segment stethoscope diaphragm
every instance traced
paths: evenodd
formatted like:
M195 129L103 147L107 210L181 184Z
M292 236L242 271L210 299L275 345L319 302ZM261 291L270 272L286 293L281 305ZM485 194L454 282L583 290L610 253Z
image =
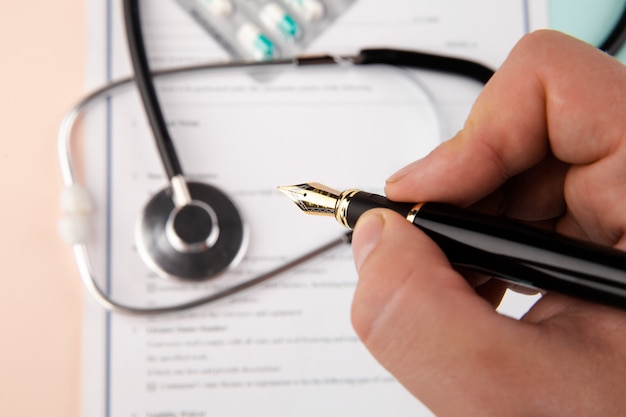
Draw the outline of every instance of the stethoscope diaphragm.
M174 204L170 187L166 188L155 194L145 207L137 223L136 236L136 244L141 257L160 275L188 281L203 281L217 276L237 264L243 255L247 244L247 231L239 211L232 201L219 189L209 184L194 182L187 182L192 201L178 207Z

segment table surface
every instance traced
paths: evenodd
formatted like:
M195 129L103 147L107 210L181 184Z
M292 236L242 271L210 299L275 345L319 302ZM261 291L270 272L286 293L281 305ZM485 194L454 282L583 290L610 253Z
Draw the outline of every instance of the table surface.
M2 332L0 348L0 415L80 416L80 357L83 290L69 249L58 236L55 223L60 214L59 196L62 185L56 151L56 132L63 113L84 93L85 27L85 0L57 0L53 2L4 2L0 7L0 50L4 59L0 71L0 167L1 189L4 193L2 211L4 220L0 240L1 265L0 270L0 328ZM610 0L595 0L573 6L569 0L551 0L550 9L554 27L567 31L592 42L599 42L621 9L623 3ZM590 23L589 10L599 19Z
M82 290L70 251L57 235L56 222L60 214L59 195L62 185L56 150L56 132L63 114L84 92L85 21L85 0L29 1L2 2L0 6L0 51L3 58L0 67L0 189L3 193L2 204L2 229L0 233L0 341L0 416L78 416L80 409L80 361Z

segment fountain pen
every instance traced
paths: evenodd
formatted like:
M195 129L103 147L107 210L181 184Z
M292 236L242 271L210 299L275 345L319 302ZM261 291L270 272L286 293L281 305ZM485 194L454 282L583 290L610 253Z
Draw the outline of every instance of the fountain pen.
M519 285L543 291L550 291L626 309L626 252L585 241L569 238L554 232L530 226L504 217L488 215L447 204L434 202L416 203L394 202L382 196L358 190L338 191L318 183L305 183L297 185L279 187L303 212L310 214L332 216L341 224L352 230L360 216L368 210L375 208L387 208L399 213L429 236L442 250L455 268L466 269L482 273Z

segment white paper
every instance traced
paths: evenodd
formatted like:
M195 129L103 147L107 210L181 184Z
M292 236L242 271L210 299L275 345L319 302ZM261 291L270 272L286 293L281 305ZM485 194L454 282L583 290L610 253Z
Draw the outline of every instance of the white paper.
M87 118L82 173L95 201L94 234L89 246L94 271L100 285L121 302L150 306L179 302L209 293L267 271L345 233L332 219L306 217L276 190L276 186L315 180L337 188L358 188L381 193L386 176L424 154L459 129L481 86L461 78L375 66L366 68L283 69L264 81L243 71L217 72L157 81L159 95L185 172L190 179L208 182L224 191L240 209L249 229L248 249L241 263L233 270L203 284L182 283L161 278L147 268L137 252L134 239L136 221L147 200L167 184L137 97L132 91L97 106ZM88 300L85 317L84 378L84 414L88 416L298 416L426 416L431 414L375 362L355 336L350 324L350 303L356 280L349 247L345 245L255 288L218 303L176 315L142 318L107 313ZM309 47L310 51L354 54L359 48L379 46L416 49L467 57L497 68L516 41L532 27L545 26L544 2L488 0L475 1L359 0ZM143 1L144 29L151 62L155 68L228 58L224 51L172 0ZM88 2L90 37L89 83L94 87L130 73L119 2Z

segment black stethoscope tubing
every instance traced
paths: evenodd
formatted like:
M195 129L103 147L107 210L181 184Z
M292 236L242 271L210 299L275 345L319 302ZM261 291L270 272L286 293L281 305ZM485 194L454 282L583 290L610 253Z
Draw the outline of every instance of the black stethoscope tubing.
M613 56L617 54L621 49L626 41L626 5L625 5L620 16L620 17L604 40L598 48L603 51Z

